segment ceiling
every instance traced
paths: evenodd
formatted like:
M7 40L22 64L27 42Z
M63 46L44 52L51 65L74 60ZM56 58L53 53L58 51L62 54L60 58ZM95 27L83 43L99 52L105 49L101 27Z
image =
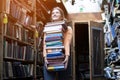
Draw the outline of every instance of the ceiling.
M62 8L65 14L66 17L67 14L74 13L90 13L97 12L101 12L101 7L100 6L103 0L58 0L62 2L59 3L55 1L58 1L56 0L37 0L38 3L36 4L38 5L37 10L40 9L40 10L38 14L41 15L39 19L43 18L42 19L42 21L48 22L49 20L50 22L50 12L52 9L53 8L58 6L58 7Z

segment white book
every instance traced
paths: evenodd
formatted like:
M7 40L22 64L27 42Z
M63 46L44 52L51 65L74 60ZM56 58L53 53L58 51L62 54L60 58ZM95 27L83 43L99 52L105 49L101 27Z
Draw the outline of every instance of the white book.
M48 27L47 25L44 29L44 32L48 32L55 31L60 31L58 32L62 31L62 25L55 25Z
M63 46L49 46L51 47L46 47L46 49L63 49L65 47Z
M65 21L59 21L55 22L49 22L45 25L44 30L44 32L48 32L46 33L53 32L59 32L67 30L67 25Z
M120 69L113 69L113 72L120 72Z

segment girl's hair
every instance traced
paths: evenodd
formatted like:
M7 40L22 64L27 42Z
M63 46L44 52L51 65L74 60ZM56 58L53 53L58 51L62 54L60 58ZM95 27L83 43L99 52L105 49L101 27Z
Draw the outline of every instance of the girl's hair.
M61 15L61 20L65 20L66 22L66 20L63 10L59 7L54 7L52 10L52 11L56 9L60 11ZM52 20L52 16L51 17L51 22ZM52 14L52 12L50 13Z

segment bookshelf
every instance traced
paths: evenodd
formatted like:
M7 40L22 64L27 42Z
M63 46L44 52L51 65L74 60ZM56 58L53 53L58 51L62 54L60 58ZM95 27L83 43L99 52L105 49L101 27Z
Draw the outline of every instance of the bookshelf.
M41 69L42 64L39 66L36 65L38 64L37 59L37 44L36 44L37 42L35 34L36 29L31 26L36 26L37 19L36 18L36 0L2 0L0 4L1 4L0 7L0 44L0 80L19 80L23 79L25 80L27 79L32 80L37 78L36 74L37 70L39 71L38 74L39 72L38 76L40 76L42 74L40 69ZM41 54L40 57L38 58L41 58Z
M111 79L120 79L119 76L120 70L120 66L119 68L120 64L120 46L119 48L120 44L119 40L120 38L120 30L119 32L120 28L119 22L120 20L119 21L120 17L120 1L114 0L110 0L112 1L107 1L107 3L108 4L104 5L105 15L105 19L104 32L105 40L104 45L105 43L104 47L105 53L105 66L104 71L106 75L105 77Z

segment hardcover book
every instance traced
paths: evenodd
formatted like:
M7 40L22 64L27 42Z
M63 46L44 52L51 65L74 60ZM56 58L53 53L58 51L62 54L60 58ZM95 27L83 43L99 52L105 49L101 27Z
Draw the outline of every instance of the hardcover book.
M58 71L65 70L65 65L61 63L62 64L56 64L48 65L47 70L50 71Z
M56 22L49 22L45 25L44 32L49 33L57 32L61 32L67 30L67 26L65 21L60 21Z

